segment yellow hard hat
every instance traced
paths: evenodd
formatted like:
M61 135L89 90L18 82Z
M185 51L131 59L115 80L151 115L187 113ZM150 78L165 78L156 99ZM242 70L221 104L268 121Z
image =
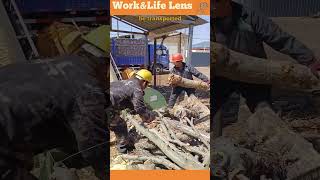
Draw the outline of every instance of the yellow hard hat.
M150 83L152 80L152 73L149 71L145 69L143 69L139 70L136 74L136 76L138 79L146 81Z

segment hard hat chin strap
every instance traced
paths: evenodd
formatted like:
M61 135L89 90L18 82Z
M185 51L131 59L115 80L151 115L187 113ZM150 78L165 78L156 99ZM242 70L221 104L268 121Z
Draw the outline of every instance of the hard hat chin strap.
M147 86L151 83L147 81L142 78L141 76L137 75L135 77L140 80L143 81L143 84L141 84L143 87L143 89L147 87Z
M140 80L144 80L141 76L137 75L136 74L136 78Z

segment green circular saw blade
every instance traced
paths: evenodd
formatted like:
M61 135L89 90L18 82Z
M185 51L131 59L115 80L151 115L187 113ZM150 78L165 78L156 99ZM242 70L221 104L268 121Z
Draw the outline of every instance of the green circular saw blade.
M165 97L158 91L152 88L147 88L143 91L145 92L144 99L144 101L147 106L153 110L158 109L159 109L166 106L167 104Z

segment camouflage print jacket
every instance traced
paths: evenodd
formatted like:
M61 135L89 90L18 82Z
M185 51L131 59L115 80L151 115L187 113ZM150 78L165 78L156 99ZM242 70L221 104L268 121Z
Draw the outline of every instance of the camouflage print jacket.
M112 106L113 109L116 110L130 109L134 111L133 112L138 114L145 118L145 119L149 119L151 112L145 105L143 95L144 97L144 92L141 88L139 82L139 80L135 78L131 78L131 79L122 81L112 82L110 85L110 99Z
M208 77L207 77L192 66L187 64L183 63L183 67L182 69L178 69L174 67L171 71L171 73L175 74L187 79L191 79L192 80L194 76L200 79L205 82L207 82L209 81ZM178 97L181 93L181 92L185 91L188 93L195 91L194 89L190 89L182 87L176 86L174 87L172 87L171 93L169 99L168 105L171 109L173 107Z
M313 52L309 49L302 43L293 36L281 30L279 26L270 19L259 13L237 3L232 2L233 13L233 17L221 19L216 19L212 26L215 26L216 36L216 41L227 46L229 48L236 51L252 56L263 58L267 57L266 53L264 49L263 43L265 43L274 49L282 53L290 56L301 64L308 65L315 59Z
M36 63L23 63L10 65L0 68L0 148L12 152L16 152L25 153L26 150L35 154L45 151L52 148L60 147L77 152L108 141L107 124L105 113L106 102L105 91L100 84L94 74L93 64L97 67L102 67L106 64L100 59L91 59L81 58L77 56L69 56L67 57L61 57L55 60L46 60ZM106 157L107 143L90 150L82 152L82 158L92 165L101 178L106 176L107 155ZM0 166L12 167L11 163L15 161L4 161L1 157L10 156L2 151L0 153Z

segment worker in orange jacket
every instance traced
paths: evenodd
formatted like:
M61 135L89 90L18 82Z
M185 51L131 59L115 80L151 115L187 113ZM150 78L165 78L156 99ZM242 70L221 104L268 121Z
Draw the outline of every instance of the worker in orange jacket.
M312 51L295 37L284 31L275 23L270 19L255 11L239 3L235 0L213 0L211 3L213 12L211 28L215 30L215 41L223 45L232 50L248 55L265 59L267 59L267 55L264 46L265 43L275 50L279 52L287 55L294 59L300 64L308 66L317 77L320 70L320 62ZM246 102L251 112L254 112L258 104L262 102L266 102L272 105L271 98L271 85L260 85L235 81L219 76L215 76L212 81L215 85L212 91L212 98L214 99L212 107L213 108L212 115L214 116L218 111L228 100L231 95L235 93L238 97L237 108L233 110L237 115L238 111L240 94L246 99Z
M187 79L193 80L193 76L194 76L209 84L210 84L210 82L207 76L200 72L195 68L189 64L187 64L184 62L183 61L183 55L179 53L172 55L171 61L174 65L175 66L171 69L170 73L175 74ZM188 96L195 93L195 89L191 88L187 88L178 86L173 86L171 92L169 100L168 107L168 108L172 108L176 102L177 99L182 92L186 92Z

